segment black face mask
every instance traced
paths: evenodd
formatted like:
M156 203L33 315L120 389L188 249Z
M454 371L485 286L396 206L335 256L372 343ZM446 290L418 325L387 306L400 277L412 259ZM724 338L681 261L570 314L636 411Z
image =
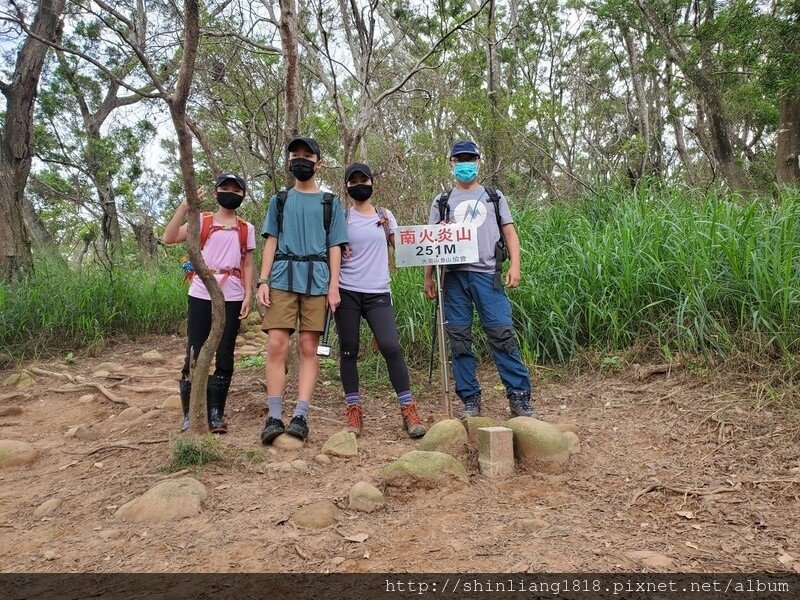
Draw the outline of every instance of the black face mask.
M289 170L296 179L302 182L307 181L313 177L315 173L315 163L310 160L302 158L291 159Z
M366 201L371 197L373 189L372 185L363 184L359 184L347 188L348 193L354 200L359 201Z
M231 210L237 209L242 203L244 198L240 195L232 192L217 192L217 202L224 208Z

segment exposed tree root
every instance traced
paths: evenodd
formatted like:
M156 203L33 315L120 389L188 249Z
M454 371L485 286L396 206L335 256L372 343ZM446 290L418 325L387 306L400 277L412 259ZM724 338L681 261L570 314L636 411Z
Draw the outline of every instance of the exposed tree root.
M131 402L112 393L104 386L95 382L88 381L59 388L50 388L50 391L58 393L67 393L79 391L90 388L95 388L107 398L114 403L131 407L135 406Z
M698 489L680 488L659 483L653 484L636 493L631 500L631 505L635 503L641 496L654 491L662 490L669 491L686 496L705 496L723 493L736 492L741 491L742 487L741 481L735 485L710 489Z

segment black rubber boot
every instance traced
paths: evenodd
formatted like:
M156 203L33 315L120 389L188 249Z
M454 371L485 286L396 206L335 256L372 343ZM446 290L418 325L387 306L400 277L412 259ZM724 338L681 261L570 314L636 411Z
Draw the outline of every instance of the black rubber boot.
M180 396L181 398L183 413L183 420L181 426L181 431L184 432L188 430L190 425L189 420L190 397L191 393L191 381L187 379L181 379L179 383Z
M209 428L212 433L223 434L227 433L227 426L224 420L224 413L227 396L231 381L231 377L220 375L209 376L207 391L207 405L209 424Z

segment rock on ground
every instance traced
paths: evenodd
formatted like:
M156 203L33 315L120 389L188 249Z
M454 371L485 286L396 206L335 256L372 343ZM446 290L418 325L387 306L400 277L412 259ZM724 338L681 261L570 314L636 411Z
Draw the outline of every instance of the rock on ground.
M329 437L323 446L321 452L323 454L341 457L354 457L358 455L358 451L356 437L354 433L349 431L340 431Z
M152 364L155 363L161 363L165 361L164 356L159 352L155 350L144 352L141 356L144 362Z
M632 551L625 554L630 559L639 561L648 567L654 569L661 569L666 570L675 568L674 562L670 557L651 551Z
M574 423L553 423L553 426L557 429L562 432L571 432L577 434L579 430L578 424Z
M0 408L0 417L17 416L23 414L23 409L18 406L5 406Z
M305 444L303 440L294 436L284 433L275 438L272 443L272 447L282 450L299 450L303 448Z
M330 526L336 523L342 512L331 502L324 501L307 505L300 508L292 515L292 520L297 526L307 528L322 528Z
M516 417L509 420L506 425L513 431L514 454L518 462L530 466L537 467L549 472L557 472L563 469L568 459L569 453L569 438L551 424L531 417Z
M189 477L183 477L178 479L162 481L139 497L121 506L115 513L115 519L140 523L158 523L177 520L194 516L201 512L202 501L207 495L205 486L197 480Z
M160 406L161 409L182 410L182 403L181 398L179 394L175 394L168 396Z
M16 389L25 389L37 385L35 380L27 371L21 371L21 372L13 374L8 377L4 380L3 385L9 387L13 387Z
M349 509L363 512L371 512L378 510L384 506L384 496L377 488L365 481L360 481L351 488L349 495Z
M464 484L469 482L468 474L462 464L452 456L441 452L433 451L412 451L403 455L397 460L384 467L382 474L387 484L402 487L435 487L454 483Z
M0 468L26 465L32 463L36 457L36 449L30 444L25 442L13 440L0 440Z
M34 511L34 516L37 517L47 516L52 514L60 507L62 503L62 499L58 498L51 498L38 506Z
M564 436L567 438L569 446L568 447L568 452L571 454L575 454L580 453L581 449L580 439L574 432L570 431L564 431Z
M467 431L461 421L454 419L447 419L434 423L426 433L419 443L418 448L422 451L437 451L455 455L464 455L468 449L469 437L468 439Z
M120 412L117 416L117 420L122 421L130 421L135 419L143 415L144 413L140 408L136 407L129 407Z

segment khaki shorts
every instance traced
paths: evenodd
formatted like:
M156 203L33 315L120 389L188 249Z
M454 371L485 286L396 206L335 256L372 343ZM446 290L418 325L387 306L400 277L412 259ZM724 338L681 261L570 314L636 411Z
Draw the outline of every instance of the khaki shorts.
M262 322L262 330L267 331L274 329L286 329L294 333L298 320L300 321L299 331L306 331L323 332L324 328L326 305L326 296L308 296L277 289L270 288L269 294L270 300L270 305L265 311L265 315Z

